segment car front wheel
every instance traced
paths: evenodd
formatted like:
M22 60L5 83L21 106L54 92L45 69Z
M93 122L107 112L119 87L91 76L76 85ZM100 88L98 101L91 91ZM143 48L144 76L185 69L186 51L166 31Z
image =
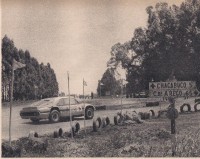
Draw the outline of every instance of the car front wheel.
M54 123L59 121L60 119L60 115L59 111L55 110L52 110L49 116L49 120L52 122L54 122Z
M89 107L90 108L86 108L85 113L85 118L88 119L92 119L94 116L94 110L93 109Z

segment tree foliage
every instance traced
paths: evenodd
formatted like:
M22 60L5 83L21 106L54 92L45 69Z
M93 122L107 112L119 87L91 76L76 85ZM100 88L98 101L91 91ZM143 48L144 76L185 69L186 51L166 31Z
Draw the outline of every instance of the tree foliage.
M20 49L19 50L14 46L14 42L11 40L6 36L2 39L2 100L5 101L9 100L10 86L11 78L12 60L15 59L15 60L20 62L26 64L26 67L19 69L15 70L14 75L14 79L13 98L16 100L26 100L38 98L52 97L58 95L58 85L55 73L48 62L47 66L42 63L40 65L35 57L31 57L30 53L27 49L24 53L24 51Z
M103 76L98 85L97 91L99 96L100 94L103 96L107 95L106 94L106 92L110 92L110 95L114 95L112 96L119 95L121 93L121 89L120 84L115 78L112 72L112 70L108 69L107 69L103 75ZM101 93L100 92L101 90Z
M127 81L129 82L127 86L127 90L128 94L143 90L148 90L148 83L153 80L156 81L166 81L173 72L177 80L184 81L196 81L198 89L200 89L200 0L187 0L179 6L174 5L170 6L166 3L157 3L155 7L151 6L147 7L146 10L148 16L147 27L142 27L136 28L134 32L133 37L130 43L121 44L117 44L112 47L111 58L116 60L118 64L121 60L123 68L127 70ZM127 58L127 53L131 51L135 53L131 58ZM140 65L133 64L136 59L140 61Z

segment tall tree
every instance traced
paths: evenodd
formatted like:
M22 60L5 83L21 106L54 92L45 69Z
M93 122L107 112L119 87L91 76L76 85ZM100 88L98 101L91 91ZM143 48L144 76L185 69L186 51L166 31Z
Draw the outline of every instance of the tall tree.
M151 6L146 9L148 16L148 23L147 28L142 29L140 28L136 29L136 31L132 40L132 46L133 50L143 58L142 65L144 72L143 77L145 84L147 90L148 87L148 82L153 79L156 81L165 81L173 71L178 80L192 80L197 81L198 87L200 86L199 66L200 64L199 56L200 50L199 46L200 34L199 16L200 14L200 1L192 0L188 0L183 2L180 7L174 5L169 7L167 3L157 3L154 9L152 6Z
M105 96L106 94L106 92L110 92L111 93L109 94L114 96L118 94L118 96L121 92L121 90L119 89L121 89L119 81L117 81L113 75L112 71L111 69L107 69L103 75L101 80L100 81L99 85L98 83L98 87L97 89L98 95L102 94L100 95ZM101 82L103 85L100 86ZM100 88L101 86L101 89ZM100 92L101 91L101 94Z
M15 60L26 64L26 67L19 69L15 70L13 96L15 100L27 100L31 99L57 96L58 94L58 85L55 73L54 72L49 63L48 63L46 67L43 63L41 64L38 63L37 59L31 56L30 52L27 49L24 53L24 51L20 49L19 50L14 46L14 42L11 40L6 36L2 39L2 100L4 101L8 101L9 99L10 84L11 78L12 60L15 59Z

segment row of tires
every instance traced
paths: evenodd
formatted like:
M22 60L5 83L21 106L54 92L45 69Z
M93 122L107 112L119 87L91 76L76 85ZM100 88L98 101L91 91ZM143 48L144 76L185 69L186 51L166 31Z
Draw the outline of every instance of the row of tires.
M80 125L77 121L72 127L72 130L71 130L74 137L80 130ZM53 134L53 136L54 138L63 137L64 133L63 129L61 128L59 128L58 131L54 131ZM29 134L29 138L33 139L34 138L38 138L39 137L38 133L34 131L30 131ZM68 137L71 137L71 133L70 134L69 132Z
M187 112L191 112L191 105L187 103L184 103L180 108L180 112L182 113L186 112L186 110L183 108L187 107L187 111ZM200 111L200 108L197 107L200 106L200 102L198 102L194 104L194 111L196 112Z
M93 120L93 131L96 132L99 130L97 129L103 128L110 124L110 119L107 117L105 117L101 118L99 117L95 120ZM138 114L142 120L145 120L153 118L159 118L168 111L164 110L162 110L158 111L158 116L156 117L154 110L149 110L149 112L139 112ZM184 103L180 108L180 112L182 113L187 112L191 112L191 105L187 103ZM74 137L80 130L80 125L77 121L72 127L72 132ZM54 131L54 135L53 133L54 138L62 137L63 135L63 131L61 127L58 131ZM118 114L117 116L114 116L114 124L117 125L122 121L119 120L122 120L120 116L119 118ZM200 102L197 102L194 106L194 110L195 112L200 111L200 109L198 109L198 106L200 106ZM34 133L30 134L34 137L38 137L38 133L36 132L33 134ZM187 111L183 108L187 107Z
M95 120L93 120L93 131L96 132L101 128L104 128L110 124L110 119L107 117L99 118L101 117L99 117Z
M73 131L67 135L69 136L67 137L71 137L73 136L71 135L76 136L80 130L80 125L77 121L72 127L71 131ZM62 137L63 137L64 132L62 128L61 127L58 131L54 131L53 137L55 138Z

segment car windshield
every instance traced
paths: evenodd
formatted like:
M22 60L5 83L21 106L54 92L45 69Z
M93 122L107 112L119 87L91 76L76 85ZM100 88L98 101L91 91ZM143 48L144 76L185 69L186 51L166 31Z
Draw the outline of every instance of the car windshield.
M39 101L35 102L32 104L30 105L33 106L37 106L45 104L50 104L54 102L54 99L52 98L46 98L48 99L43 99Z

